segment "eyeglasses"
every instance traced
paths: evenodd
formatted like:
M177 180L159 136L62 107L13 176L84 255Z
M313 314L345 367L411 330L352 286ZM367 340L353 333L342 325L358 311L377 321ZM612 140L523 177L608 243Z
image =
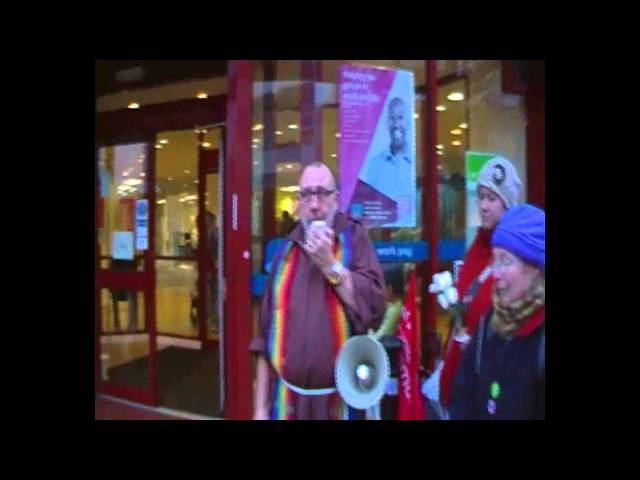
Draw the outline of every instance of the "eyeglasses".
M313 192L311 189L304 189L298 192L298 196L302 201L306 203L311 202L314 196L320 201L324 200L330 195L336 191L334 190L327 190L321 188Z

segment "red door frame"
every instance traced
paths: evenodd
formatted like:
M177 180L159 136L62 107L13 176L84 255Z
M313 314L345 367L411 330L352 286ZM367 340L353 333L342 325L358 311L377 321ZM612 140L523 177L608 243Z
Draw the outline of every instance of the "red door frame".
M249 347L252 331L252 308L250 284L251 266L251 155L252 75L251 61L245 60L228 61L228 95L224 166L224 212L223 225L224 285L224 341L225 399L222 416L231 419L251 419L251 362Z
M149 248L144 255L145 272L115 272L101 269L97 227L95 233L95 359L96 391L149 405L157 405L156 351L157 343L155 300L155 212L156 208L155 159L155 150L154 146L156 132L164 130L176 130L192 128L196 125L223 123L226 117L227 95L222 95L205 99L190 99L147 106L143 106L137 110L120 110L100 113L96 114L96 150L95 205L99 205L99 172L97 167L99 147L141 142L148 143L147 182L149 204ZM145 330L150 334L149 368L149 387L146 391L101 380L101 354L100 337L102 333L102 321L100 296L102 288L114 288L128 288L145 293ZM235 311L231 308L224 314L232 318ZM98 211L96 207L95 222L96 228L99 222ZM233 351L234 343L230 342L228 348ZM251 283L248 274L245 283Z

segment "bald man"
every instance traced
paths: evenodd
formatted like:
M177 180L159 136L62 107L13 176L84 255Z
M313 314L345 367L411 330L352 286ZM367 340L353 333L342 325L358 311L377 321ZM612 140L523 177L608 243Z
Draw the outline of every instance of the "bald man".
M384 312L383 279L382 270L366 230L360 223L337 211L336 184L333 174L324 164L317 162L305 167L298 182L297 205L298 221L274 256L266 286L259 318L258 334L249 347L258 357L257 362L254 411L254 419L345 419L346 408L335 390L334 369L337 352L343 342L351 335L364 333L370 328L377 328Z
M359 175L359 180L365 183L395 203L395 218L394 223L398 226L410 226L413 221L413 210L415 202L415 170L410 142L411 138L408 138L411 119L409 109L403 100L397 97L390 101L387 110L387 127L389 134L389 146L368 160ZM358 198L357 191L353 198Z

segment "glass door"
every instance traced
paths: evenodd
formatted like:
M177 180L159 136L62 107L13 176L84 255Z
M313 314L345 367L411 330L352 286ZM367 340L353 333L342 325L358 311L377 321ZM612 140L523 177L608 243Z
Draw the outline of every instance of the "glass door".
M150 144L146 142L98 147L97 198L96 212L97 222L96 318L99 390L148 404L154 404L155 321L153 314L153 267L149 247L153 237L149 227L152 223L151 195L149 189Z

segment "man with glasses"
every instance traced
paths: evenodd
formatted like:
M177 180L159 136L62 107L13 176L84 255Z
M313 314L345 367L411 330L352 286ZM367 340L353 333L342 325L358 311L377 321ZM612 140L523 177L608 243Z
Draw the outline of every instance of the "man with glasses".
M346 409L335 389L334 373L335 359L340 346L348 336L365 333L369 328L377 328L384 311L383 282L382 270L366 229L358 222L337 211L337 192L334 176L325 164L314 162L304 168L298 184L297 205L298 221L274 256L267 281L258 323L258 334L251 344L250 350L258 355L255 392L254 419L344 419Z

